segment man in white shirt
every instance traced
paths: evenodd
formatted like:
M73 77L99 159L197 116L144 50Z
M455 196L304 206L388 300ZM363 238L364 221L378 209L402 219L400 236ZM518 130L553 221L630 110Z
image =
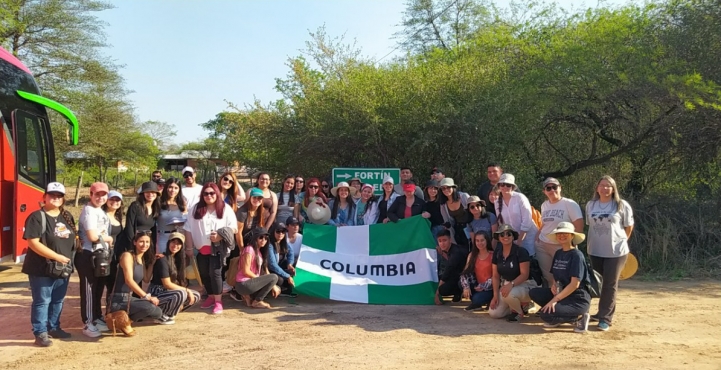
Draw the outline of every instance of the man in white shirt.
M183 196L186 202L187 208L189 210L196 204L199 202L201 194L202 185L195 183L196 174L194 169L190 166L186 166L182 171L185 183L182 187Z

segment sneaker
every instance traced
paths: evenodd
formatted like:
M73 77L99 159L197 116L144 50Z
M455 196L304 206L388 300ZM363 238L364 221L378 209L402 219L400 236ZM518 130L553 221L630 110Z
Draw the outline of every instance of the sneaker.
M462 293L457 293L453 295L452 301L453 303L460 302L462 298Z
M202 309L205 309L213 307L215 303L215 301L214 297L210 296L208 296L208 297L203 303L201 306Z
M109 331L109 329L107 325L104 320L105 319L97 319L93 323L98 330L102 332L107 331Z
M471 304L464 308L465 311L469 312L481 309L483 308L483 305L470 303Z
M87 336L87 337L94 338L100 337L102 335L100 331L96 326L91 323L87 323L89 324L86 324L83 330L83 334Z
M35 336L35 340L34 344L37 346L44 347L48 347L52 345L52 342L49 337L47 332L43 332Z
M516 323L520 322L520 315L516 313L511 313L505 317L506 321Z
M602 331L607 331L610 329L610 325L607 322L603 321L599 321L597 328Z
M299 295L298 294L290 292L283 292L279 294L280 297L284 297L295 298Z
M561 324L559 323L553 324L545 322L544 321L543 327L546 328L556 328L560 326Z
M234 289L233 288L233 287L228 284L227 282L223 281L222 287L222 291L224 294L229 292Z
M59 329L55 329L57 330L52 330L48 331L48 335L53 338L56 339L67 339L71 337L71 334L64 331L65 330Z
M522 309L525 316L532 314L538 313L540 307L533 302L527 302L529 303L522 304Z
M175 324L174 318L173 317L169 317L165 315L162 315L161 318L153 320L156 324L165 325L171 325Z
M588 328L588 324L590 320L590 314L588 313L584 313L579 320L576 321L574 329L574 332L578 333L582 333L586 332Z
M590 316L590 321L593 322L598 322L599 320L599 315L597 314L595 314Z
M243 302L243 298L242 297L237 291L233 290L232 289L229 293L229 297L234 300L238 302Z
M223 306L221 302L215 302L212 312L212 314L222 314L223 312Z

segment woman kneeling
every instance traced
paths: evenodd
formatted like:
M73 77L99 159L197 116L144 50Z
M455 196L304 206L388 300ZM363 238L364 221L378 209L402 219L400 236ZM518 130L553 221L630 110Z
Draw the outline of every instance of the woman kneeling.
M561 245L562 249L558 250L553 257L552 266L553 281L549 282L551 288L533 288L529 293L532 300L543 307L541 310L540 315L545 327L556 327L563 323L575 323L574 331L581 333L586 332L590 317L588 312L590 307L591 297L586 287L589 280L588 270L582 253L574 246L586 239L584 234L575 232L575 226L569 222L561 222L546 238Z
M183 286L185 281L185 254L181 252L184 246L185 240L184 234L178 232L174 232L169 235L169 239L163 257L156 260L153 269L153 276L149 288L150 293L159 299L158 305L166 316L172 319L180 312L186 310L195 304L200 298L199 292L187 288Z
M135 233L132 241L134 246L133 250L124 252L119 258L118 274L110 300L110 308L109 312L126 311L131 321L135 322L149 317L155 319L155 323L164 324L175 323L165 315L158 306L159 300L143 290L137 283L143 280L146 267L154 256L147 252L151 246L151 231L140 231ZM134 331L127 332L121 328L126 335L133 335ZM134 293L141 298L134 298L131 293Z
M278 279L277 275L268 273L267 265L264 261L261 249L267 249L268 239L268 230L258 227L253 230L251 236L251 243L243 249L240 256L238 271L236 278L235 290L240 294L247 305L254 308L272 308L264 300L269 293L275 298L280 294L280 288L276 286Z

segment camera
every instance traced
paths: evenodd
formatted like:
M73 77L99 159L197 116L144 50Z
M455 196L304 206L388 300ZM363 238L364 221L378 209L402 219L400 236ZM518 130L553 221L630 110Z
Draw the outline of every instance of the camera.
M105 248L98 248L92 252L92 259L95 277L105 277L110 275L110 261L111 259L110 250Z

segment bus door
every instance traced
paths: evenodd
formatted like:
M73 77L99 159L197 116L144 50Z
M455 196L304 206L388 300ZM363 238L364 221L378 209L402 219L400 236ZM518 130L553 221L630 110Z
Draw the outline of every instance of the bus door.
M15 146L16 164L16 180L14 184L13 220L14 240L14 255L16 264L23 260L28 248L27 243L23 239L24 227L26 220L31 213L40 208L45 184L53 180L54 175L50 161L49 151L50 143L50 133L46 131L49 127L47 119L22 110L16 110L12 112L13 137Z

